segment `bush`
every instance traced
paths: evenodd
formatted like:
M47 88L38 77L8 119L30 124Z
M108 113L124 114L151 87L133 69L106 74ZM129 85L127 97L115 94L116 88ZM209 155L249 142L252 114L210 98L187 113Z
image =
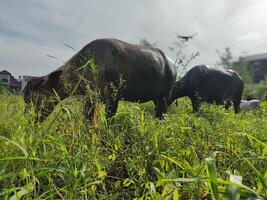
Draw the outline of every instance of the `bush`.
M8 89L3 85L0 83L0 94L9 94L10 93Z
M118 112L113 118L106 120L103 111L103 106L99 106L96 123L98 128L94 128L93 123L85 121L81 111L81 104L73 99L61 103L50 117L44 123L33 125L33 112L24 113L24 104L21 97L10 95L0 95L0 159L0 199L14 198L33 199L169 199L211 199L236 198L240 195L242 199L255 198L262 199L267 196L266 189L267 174L266 153L267 113L265 107L255 111L250 111L235 115L232 110L226 111L222 107L213 105L203 105L199 113L193 113L188 99L182 99L178 101L178 106L172 105L165 116L164 120L154 119L154 107L152 103L141 104L124 102L120 102Z
M244 93L243 97L246 99L252 99L267 100L267 79L266 79L257 84L253 83L247 84L245 87Z

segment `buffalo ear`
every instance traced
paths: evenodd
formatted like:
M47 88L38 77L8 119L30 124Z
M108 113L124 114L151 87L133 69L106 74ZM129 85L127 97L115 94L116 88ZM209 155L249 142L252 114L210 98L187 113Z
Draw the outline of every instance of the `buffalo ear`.
M58 70L56 71L55 71L49 74L48 77L48 83L51 87L55 87L57 84L59 80L60 76L61 75L63 71L62 70Z

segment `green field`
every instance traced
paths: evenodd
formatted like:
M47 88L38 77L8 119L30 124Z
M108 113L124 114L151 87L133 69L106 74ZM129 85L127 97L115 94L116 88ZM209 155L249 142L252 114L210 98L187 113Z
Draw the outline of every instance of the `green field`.
M97 129L92 122L86 122L82 116L81 103L73 98L61 103L49 118L42 123L34 125L33 120L33 111L24 114L24 104L21 96L2 94L0 98L0 199L146 199L263 199L267 197L267 102L259 110L243 112L236 116L232 109L225 111L223 107L212 105L203 105L199 113L193 113L190 103L187 99L180 99L177 107L174 103L169 109L163 120L159 120L154 117L154 107L152 103L140 104L135 103L121 102L117 114L107 121L103 113L103 106L99 106L97 114Z

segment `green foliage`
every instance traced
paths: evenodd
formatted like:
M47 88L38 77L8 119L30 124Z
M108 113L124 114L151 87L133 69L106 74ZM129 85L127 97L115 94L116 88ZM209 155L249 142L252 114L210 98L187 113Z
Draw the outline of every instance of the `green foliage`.
M232 69L233 65L233 57L231 51L229 47L226 47L224 50L224 52L216 51L219 56L219 60L220 59L218 64L222 66L226 69Z
M266 140L267 136L267 104L258 110L243 112L236 116L232 110L225 111L223 107L212 105L203 105L199 113L193 113L190 103L187 99L178 100L178 106L172 105L165 116L164 120L154 119L154 107L152 103L140 104L135 103L121 102L117 114L112 118L107 120L104 115L104 107L100 104L97 114L97 128L94 128L93 123L86 121L82 115L81 103L75 99L71 98L66 101L61 102L51 116L41 124L33 124L33 109L27 113L23 113L24 105L22 97L2 94L0 100L0 199L212 199L264 199L267 195L267 164L266 160L267 152Z
M246 99L252 99L266 100L267 96L267 79L265 80L263 80L259 83L253 83L252 74L247 65L241 59L239 62L233 63L232 69L238 72L242 78L245 84L243 95L243 98Z
M247 84L252 84L253 82L252 73L249 69L247 65L244 61L240 60L241 61L232 63L232 69L237 72L239 73L239 74L242 78L246 85Z
M214 163L211 158L206 158L207 168L207 173L209 178L209 182L210 188L213 198L217 200L219 197L218 187L217 180L216 169Z
M249 69L246 63L242 59L238 61L235 61L229 47L226 47L224 51L224 52L217 51L217 53L219 56L219 60L218 65L221 66L226 69L231 69L239 73L239 74L242 78L245 84L245 88L247 84L251 84L252 82L252 73Z
M10 94L10 91L5 87L7 86L4 86L0 81L0 94Z
M245 88L244 94L244 98L252 98L262 100L267 100L267 79L265 80L264 80L259 83L255 84L256 83L247 84L247 86Z
M153 44L148 41L148 40L144 38L145 39L141 39L139 43L141 45L145 47L154 48L156 46L157 42L153 43Z
M267 96L267 79L262 81L259 83L253 83L253 79L252 76L253 74L251 70L245 62L241 59L239 61L235 62L232 55L230 48L226 47L224 51L224 52L217 51L220 60L219 60L218 64L226 69L231 69L239 73L239 74L242 78L244 82L244 86L243 97L245 99L253 99L266 100Z

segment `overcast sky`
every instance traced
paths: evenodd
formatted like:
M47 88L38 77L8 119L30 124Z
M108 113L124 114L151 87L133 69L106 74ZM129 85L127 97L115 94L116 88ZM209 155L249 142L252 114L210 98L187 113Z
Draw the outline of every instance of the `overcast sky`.
M183 35L198 34L188 44L186 48L188 54L200 51L200 55L189 65L202 64L214 65L218 60L218 56L215 50L223 51L225 47L230 47L233 54L237 57L244 54L254 54L267 52L267 28L266 24L267 16L267 0L261 0L136 0L38 0L0 0L0 70L6 69L15 75L44 75L59 67L76 52L62 44L66 43L78 50L91 41L98 38L117 38L129 42L137 44L141 39L145 38L152 43L157 42L157 47L161 48L169 57L175 59L175 53L168 49L176 40L176 33ZM53 55L59 59L50 58L46 55Z

